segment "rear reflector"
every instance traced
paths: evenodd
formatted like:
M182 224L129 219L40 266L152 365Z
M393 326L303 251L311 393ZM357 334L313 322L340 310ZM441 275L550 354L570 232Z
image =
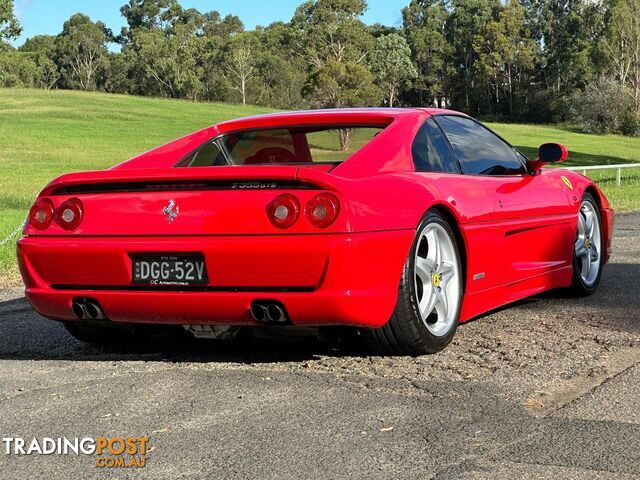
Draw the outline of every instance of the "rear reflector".
M266 210L267 217L272 224L278 228L290 228L297 220L300 213L300 207L298 199L293 194L282 194L277 197L267 205Z
M73 230L78 227L82 220L83 214L83 206L81 201L77 198L71 198L61 203L55 211L54 219L56 223L66 230Z
M54 207L52 201L46 198L36 200L29 213L29 224L39 230L44 230L51 224L54 214Z
M328 193L322 193L309 200L306 206L305 213L310 223L318 228L325 228L334 223L338 216L340 208L340 204L338 199L335 195Z

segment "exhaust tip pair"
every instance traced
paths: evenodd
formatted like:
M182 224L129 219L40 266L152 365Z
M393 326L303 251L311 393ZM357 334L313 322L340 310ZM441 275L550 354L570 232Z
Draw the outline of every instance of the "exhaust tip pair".
M251 317L256 321L260 323L284 323L288 321L287 315L283 305L278 302L270 301L256 301L251 304L250 311Z
M96 301L88 299L82 300L73 300L71 308L73 313L75 317L81 320L102 320L106 319L106 316L100 305Z

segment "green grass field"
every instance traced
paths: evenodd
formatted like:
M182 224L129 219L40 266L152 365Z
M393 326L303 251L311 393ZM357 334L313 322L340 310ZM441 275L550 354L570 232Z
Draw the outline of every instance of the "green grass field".
M260 107L157 99L70 91L50 91L19 89L0 89L0 241L22 222L35 196L49 180L65 172L106 168L139 153L195 130L226 119L270 111ZM640 162L640 140L613 135L599 136L582 134L547 126L489 124L492 128L529 155L535 155L537 146L546 141L557 141L565 144L572 153L567 165L586 165ZM614 172L599 176L599 182L617 210L640 209L640 171L626 170L622 188L615 187ZM7 282L17 279L14 256L14 242L0 246L0 278Z

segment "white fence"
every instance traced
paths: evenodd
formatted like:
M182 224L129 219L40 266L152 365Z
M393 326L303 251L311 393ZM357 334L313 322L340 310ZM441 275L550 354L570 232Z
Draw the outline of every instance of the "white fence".
M616 185L619 186L621 185L621 170L625 168L640 168L640 163L636 163L634 164L628 164L606 165L589 166L567 167L564 169L574 171L578 171L583 173L583 175L587 175L587 171L594 170L603 170L616 169Z

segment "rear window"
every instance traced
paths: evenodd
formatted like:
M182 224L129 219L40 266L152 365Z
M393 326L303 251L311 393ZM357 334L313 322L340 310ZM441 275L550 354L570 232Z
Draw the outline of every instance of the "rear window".
M281 127L270 129L248 130L227 134L203 145L190 154L181 162L179 166L199 166L268 164L323 163L341 163L367 143L385 127L368 125L347 127L325 126L291 127Z

